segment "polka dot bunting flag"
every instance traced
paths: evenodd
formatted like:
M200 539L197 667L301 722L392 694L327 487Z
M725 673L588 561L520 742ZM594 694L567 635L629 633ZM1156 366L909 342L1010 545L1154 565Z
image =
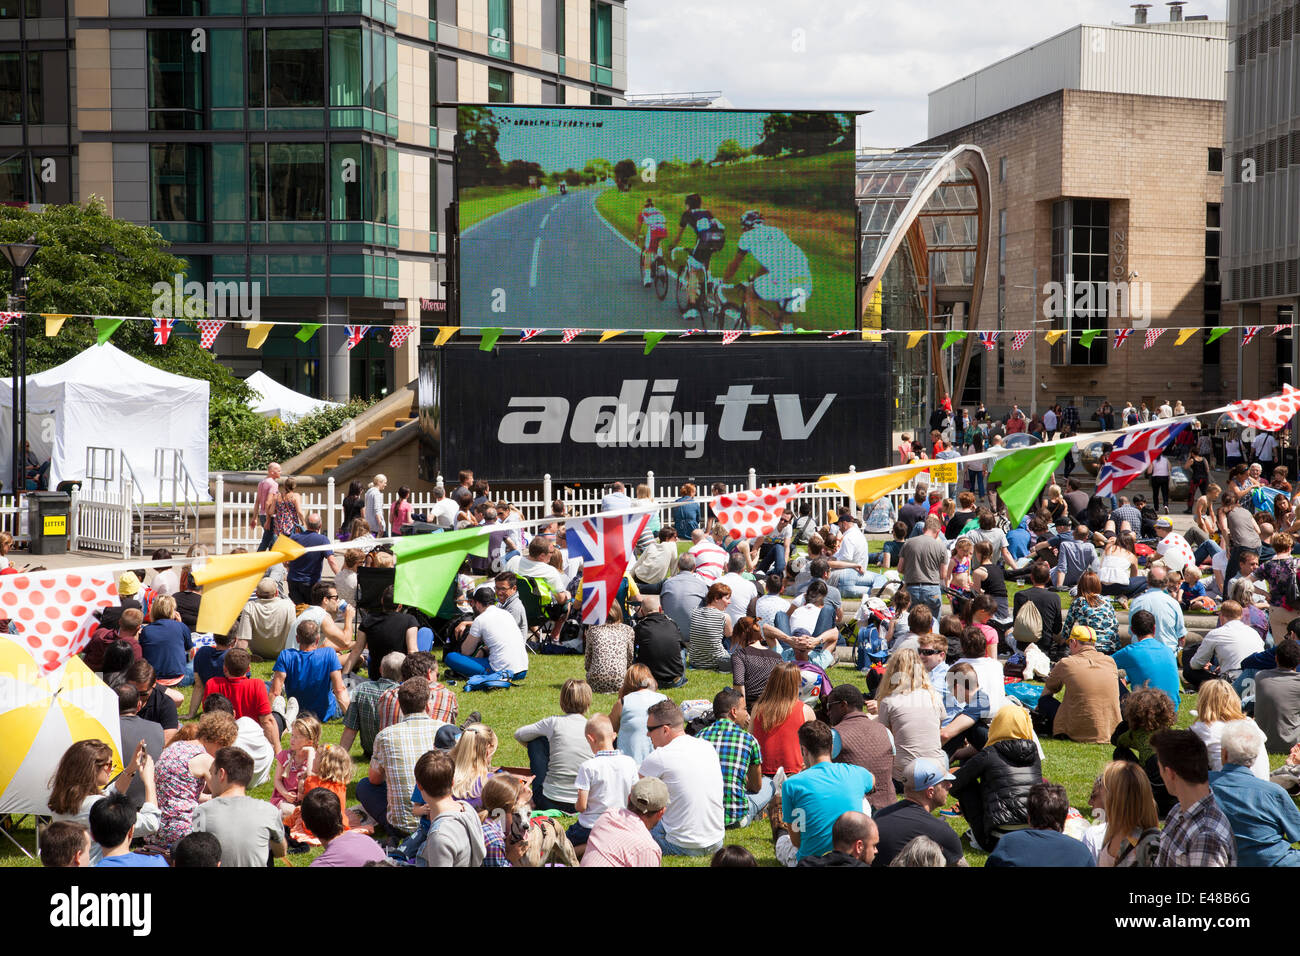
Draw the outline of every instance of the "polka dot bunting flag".
M1239 424L1267 431L1275 431L1285 426L1300 408L1300 391L1286 383L1281 394L1258 400L1239 402L1229 408L1228 415Z
M26 647L44 673L51 673L84 648L97 624L92 611L114 604L117 598L117 586L111 576L95 577L73 571L69 572L44 572L0 576L0 616L8 618L16 633L11 639Z
M786 511L790 498L803 492L804 486L800 484L720 495L715 501L713 509L718 521L726 528L730 538L735 539L760 537L774 531L779 518Z

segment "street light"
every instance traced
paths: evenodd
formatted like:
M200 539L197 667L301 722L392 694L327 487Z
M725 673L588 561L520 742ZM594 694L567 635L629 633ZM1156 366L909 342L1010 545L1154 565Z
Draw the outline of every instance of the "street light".
M11 424L12 460L11 493L16 507L20 489L25 487L26 428L26 315L22 314L13 322L12 417ZM26 271L39 249L33 234L23 243L0 243L0 254L13 270L12 292L8 303L10 311L24 313L27 282Z

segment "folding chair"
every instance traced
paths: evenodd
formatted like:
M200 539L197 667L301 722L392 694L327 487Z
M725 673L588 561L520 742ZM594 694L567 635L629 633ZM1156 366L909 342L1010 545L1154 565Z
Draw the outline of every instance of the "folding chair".
M549 596L546 592L545 585L540 579L523 576L517 576L518 595L525 611L530 641L535 641L540 644L550 640L554 624L546 611Z

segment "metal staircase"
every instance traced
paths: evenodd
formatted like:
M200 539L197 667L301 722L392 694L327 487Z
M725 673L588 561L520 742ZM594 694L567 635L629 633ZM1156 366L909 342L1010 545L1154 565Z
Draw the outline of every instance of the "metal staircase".
M154 472L157 478L156 494L147 496L124 450L108 447L88 447L82 495L88 501L117 506L130 514L130 550L132 554L146 554L162 546L172 550L185 550L193 543L198 527L198 506L201 500L199 490L185 466L181 450L172 448L155 448L154 453Z

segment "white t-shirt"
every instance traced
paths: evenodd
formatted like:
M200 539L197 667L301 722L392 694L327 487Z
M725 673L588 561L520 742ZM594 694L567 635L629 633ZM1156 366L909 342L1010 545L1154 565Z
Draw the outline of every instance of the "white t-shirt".
M1156 549L1163 559L1165 564L1171 571L1181 573L1184 568L1190 565L1195 566L1195 560L1194 553L1186 539L1176 532L1171 532L1158 542Z
M1043 415L1042 420L1045 431L1054 432L1057 427L1057 417L1054 411L1048 409Z
M602 751L579 767L576 779L576 790L588 792L587 808L579 815L578 822L582 826L590 829L606 810L626 807L630 791L639 778L637 762L631 757L616 750Z
M758 598L755 609L757 618L760 623L775 626L775 617L777 613L786 611L790 603L789 600L779 595L765 594Z
M696 565L694 572L710 584L718 580L726 571L728 556L726 551L720 547L709 537L692 546L687 552L695 559Z
M1261 432L1255 439L1252 446L1253 452L1257 460L1268 462L1273 461L1276 444L1276 438L1269 432Z
M986 657L977 659L963 658L953 664L966 663L972 665L978 676L978 689L984 691L989 700L991 718L1007 702L1002 662Z
M1170 466L1169 459L1162 455L1152 461L1150 467L1151 477L1168 477L1170 474Z
M455 501L449 498L444 498L433 506L430 516L439 527L450 530L454 527L455 519L459 509Z
M381 536L387 526L383 519L383 492L377 487L372 486L365 491L364 506L364 513L365 519L371 530L377 536Z
M548 563L535 561L526 555L518 555L506 563L506 569L522 577L540 578L546 581L553 593L558 593L567 589L567 582L561 572Z
M492 671L508 670L514 673L525 672L528 668L527 649L516 622L510 613L498 606L490 606L477 616L469 629L468 636L480 638L489 651L489 665Z
M750 602L757 598L757 590L754 583L744 578L740 573L731 572L718 579L718 583L725 584L731 588L731 595L730 602L725 611L733 626L739 618L747 615Z
M683 734L668 744L653 751L640 765L639 775L659 777L668 788L670 801L662 820L667 840L677 846L690 849L706 849L721 844L724 838L723 781L718 753L710 742Z
M238 735L235 746L252 757L254 765L253 778L249 785L250 789L259 786L270 779L275 759L275 754L261 724L249 717L239 717L236 722Z
M167 568L157 573L152 583L156 596L175 595L180 589L180 582L179 575L173 568Z
M799 629L803 629L816 636L816 626L822 610L818 605L805 603L795 608L790 614L790 622L791 632Z
M1166 419L1173 417L1173 408L1166 403L1160 406L1158 410L1159 418Z
M803 252L781 229L760 223L742 234L738 241L738 248L750 254L771 273L774 281L788 283L797 280L809 280L811 275L807 258Z
M861 530L853 525L842 537L839 548L834 555L835 560L866 566L868 562L869 548L867 540Z

